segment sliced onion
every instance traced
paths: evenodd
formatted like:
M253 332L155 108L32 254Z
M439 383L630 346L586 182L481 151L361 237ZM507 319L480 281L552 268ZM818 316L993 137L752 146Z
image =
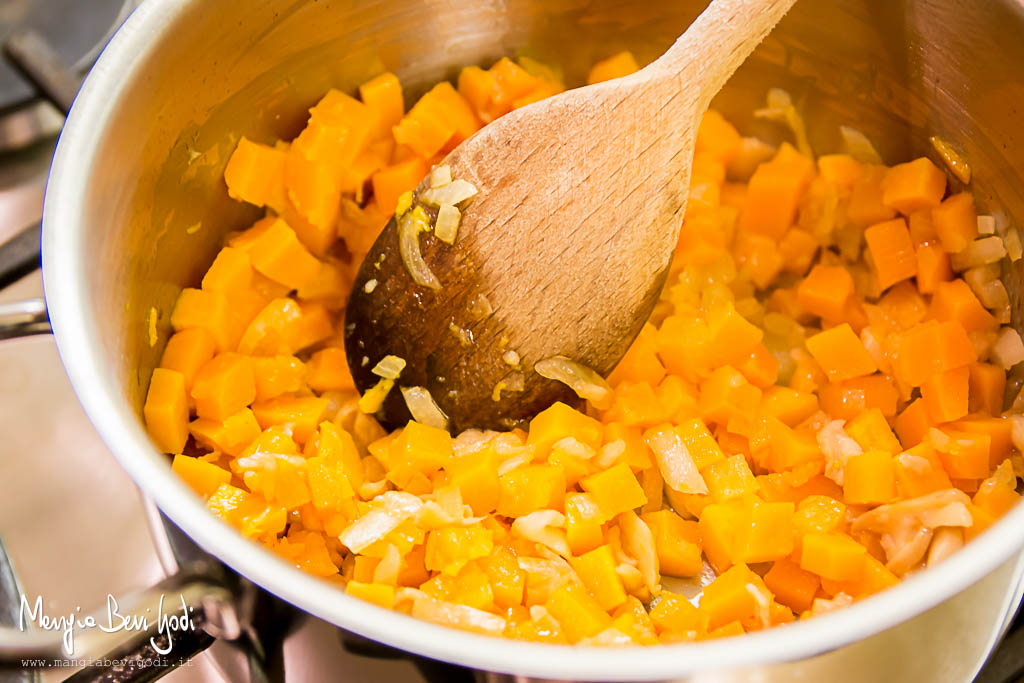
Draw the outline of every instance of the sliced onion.
M868 164L879 165L883 163L882 159L873 144L864 133L854 128L846 126L840 126L839 131L842 138L844 151L855 159Z
M416 496L407 492L388 491L374 499L370 510L347 527L339 536L339 541L354 553L358 553L389 534L403 522L417 513L424 503Z
M428 597L419 597L413 602L412 613L413 617L435 623L454 627L487 635L500 636L504 632L506 625L506 619L469 606L438 600Z
M471 301L469 309L471 314L477 321L485 318L493 313L493 308L485 294L477 294Z
M502 356L503 362L510 366L515 367L519 365L521 360L520 356L516 351L512 350L507 350Z
M788 127L793 135L796 146L800 153L808 157L813 157L813 151L809 143L804 122L793 104L792 99L787 91L777 88L770 88L767 94L767 107L753 111L754 117L776 122Z
M959 272L979 266L995 263L1008 255L1002 239L997 236L990 236L975 240L960 252L951 254L950 259L953 269Z
M444 204L439 208L434 227L434 234L440 240L450 245L455 243L461 219L461 212L455 206L448 204Z
M546 378L564 383L571 388L580 397L593 403L595 407L602 409L610 407L612 392L608 383L597 372L586 366L563 356L557 356L537 362L534 367L535 372Z
M730 161L727 167L727 174L730 179L741 181L747 181L761 163L770 160L775 154L778 148L754 137L744 137L741 141L740 149Z
M429 221L422 207L418 206L402 216L399 220L399 245L401 257L406 268L414 282L435 290L440 289L441 284L425 262L420 247L419 232L429 230Z
M569 547L565 531L566 518L563 514L554 510L539 510L517 518L511 526L512 533L527 540L546 546L563 557L572 557L572 553Z
M406 366L406 361L399 357L392 355L386 355L379 361L371 371L374 374L380 377L393 380L397 379Z
M1021 259L1024 254L1024 247L1022 244L1019 231L1015 229L1009 229L1003 239L1005 247L1011 261L1015 262Z
M617 519L620 530L623 550L636 561L637 566L644 578L645 584L653 596L660 592L660 572L659 561L652 532L648 526L631 509L620 514Z
M440 187L424 190L418 199L428 206L437 209L444 205L457 206L477 195L477 189L469 182L461 179L457 179Z
M646 442L653 452L665 483L672 489L681 493L708 494L708 488L697 468L692 456L679 435L674 429L664 427L653 430L645 435Z
M941 562L949 557L964 546L964 537L962 529L947 527L936 530L926 556L926 566L931 567Z
M440 429L447 429L449 419L436 403L427 389L419 386L413 387L402 387L401 391L407 407L414 420L422 424Z
M848 457L861 454L863 450L859 444L846 433L843 420L835 420L824 425L817 433L817 441L826 459L825 476L842 486L844 479L843 473Z
M430 177L430 188L438 188L451 183L452 179L451 168L447 165L440 165L433 168Z
M996 342L992 345L991 352L991 356L999 365L1005 369L1009 369L1024 360L1024 342L1022 342L1020 335L1015 329L1008 327L1004 327L1000 332Z
M996 233L996 221L994 216L990 215L979 215L977 218L978 233L981 235L991 235Z

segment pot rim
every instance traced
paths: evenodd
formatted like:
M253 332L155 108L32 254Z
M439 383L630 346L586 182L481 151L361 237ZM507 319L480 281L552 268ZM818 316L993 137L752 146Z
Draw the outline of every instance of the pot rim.
M168 517L207 551L250 580L301 609L345 629L404 650L482 670L556 679L623 681L673 678L692 673L757 666L812 657L886 630L929 609L982 578L1024 547L1024 505L1017 506L967 547L938 566L918 574L877 595L828 615L735 638L680 644L618 649L571 647L513 641L474 634L426 622L350 597L336 586L298 570L209 513L199 498L171 470L167 457L155 449L110 369L103 367L105 351L85 285L91 264L86 260L81 225L91 188L89 182L103 128L160 41L185 8L202 0L152 0L141 5L118 30L87 77L60 136L46 188L42 235L44 287L57 347L78 398L97 431L128 474Z

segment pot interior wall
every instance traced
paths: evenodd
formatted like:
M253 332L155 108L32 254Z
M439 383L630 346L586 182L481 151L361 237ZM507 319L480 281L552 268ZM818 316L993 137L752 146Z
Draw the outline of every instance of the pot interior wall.
M111 367L121 373L126 398L140 407L149 374L170 331L168 318L179 289L196 285L228 232L249 226L259 212L230 200L220 176L240 135L264 142L293 137L304 124L307 109L330 86L351 92L358 83L387 69L398 73L412 98L437 79L454 77L462 64L489 63L503 55L528 55L563 66L568 84L581 83L591 62L628 47L644 62L655 58L691 22L704 1L516 0L453 3L448 0L262 0L211 2L167 2L165 11L182 6L165 31L125 74L124 88L111 102L107 125L98 132L90 204L82 222L90 252L93 316ZM746 132L778 137L780 131L750 118L770 87L789 89L808 121L811 144L819 154L839 150L838 125L853 125L869 135L889 163L932 151L927 138L938 134L965 152L975 173L971 188L983 209L1024 217L1021 175L1013 162L1024 155L1016 108L1024 103L1023 8L1013 0L967 3L944 0L803 0L741 69L714 104ZM145 333L151 309L157 310L159 340L151 346ZM1007 272L1015 307L1019 311L1018 274Z

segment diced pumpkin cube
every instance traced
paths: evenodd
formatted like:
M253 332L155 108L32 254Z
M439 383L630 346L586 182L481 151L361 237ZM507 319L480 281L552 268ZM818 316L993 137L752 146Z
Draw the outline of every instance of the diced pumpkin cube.
M876 407L862 413L848 423L845 427L846 432L865 450L880 450L892 453L896 453L902 450L900 443L890 427L882 411Z
M515 469L499 477L500 491L497 514L509 517L520 517L535 511L543 509L562 510L565 496L565 473L562 467L551 465L527 465Z
M612 620L595 599L591 597L580 584L568 583L552 593L544 606L547 610L558 622L569 641L574 643L594 635L606 628Z
M922 443L895 457L897 482L901 496L909 498L913 498L937 491L952 488L950 480L944 469L941 461L931 445L927 443Z
M914 277L917 273L917 257L905 221L901 218L876 224L866 229L864 235L874 266L880 289L884 290L896 283Z
M758 620L759 616L768 606L770 595L762 579L743 564L737 564L719 576L705 587L699 606L700 611L708 616L708 628L713 630L732 622L745 623Z
M275 425L286 425L290 427L296 443L303 444L315 433L329 405L329 399L313 396L307 397L280 397L253 404L252 410L262 429Z
M251 409L245 408L227 418L221 422L205 418L194 420L189 426L189 430L196 442L201 445L212 450L217 450L232 456L237 456L252 442L260 436L261 429Z
M872 374L877 370L876 364L864 345L848 324L844 323L835 327L822 331L806 340L807 349L824 371L831 381L840 381Z
M232 198L260 206L279 206L283 203L284 189L284 167L286 154L284 150L254 142L243 136L230 157L224 172L224 178L227 185L229 194Z
M472 508L474 515L485 515L495 511L499 503L500 489L498 471L494 455L487 451L455 458L444 467L450 474L450 483L459 489L463 501Z
M376 136L386 135L390 136L391 128L398 124L405 112L402 88L400 81L393 73L387 72L375 77L359 86L360 99L372 113L376 123Z
M351 502L355 494L353 487L340 463L332 463L324 456L317 456L307 459L307 475L311 497L311 501L315 509L320 513L345 512L347 503Z
M994 415L1002 412L1006 380L1006 372L1001 368L995 365L986 363L976 363L969 366L969 410L974 413L979 411Z
M814 175L814 163L803 157L792 160L775 160L759 165L749 180L746 201L740 212L737 225L740 231L756 233L777 239L781 239L795 221L797 206Z
M940 244L921 244L916 249L915 255L916 265L916 279L917 289L923 294L930 294L935 292L940 283L951 281L953 274L949 255Z
M488 557L494 551L493 532L480 526L466 526L464 527L446 527L430 531L426 538L426 548L425 565L428 570L441 572L448 575L457 575L468 562L478 558Z
M921 391L922 399L930 420L934 423L941 423L959 419L968 414L969 368L965 366L936 374L930 378L921 385Z
M622 512L640 507L647 503L647 497L632 471L626 463L621 463L579 480L580 487L591 495L607 518L611 518Z
M933 423L928 415L928 411L923 400L919 398L911 402L897 417L894 422L895 430L903 447L910 448L919 444L925 439Z
M895 354L894 371L901 380L912 386L920 386L934 375L969 365L977 359L974 348L963 326L956 319L941 323L927 321L895 336L892 341Z
M172 464L172 468L195 492L204 497L212 495L222 484L228 484L231 479L231 472L205 460L184 455L175 454Z
M238 327L237 322L230 309L229 301L222 293L186 288L180 294L171 315L171 325L176 332L198 328L205 329L215 341L216 351L235 350L241 331Z
M738 153L742 144L742 139L735 127L716 110L710 109L704 113L699 124L695 144L695 149L697 153L708 155L724 164L728 164Z
M818 410L818 400L814 393L797 391L788 387L780 386L771 386L764 391L761 409L764 414L775 417L788 426L792 427L808 418Z
M701 416L707 421L725 425L734 415L747 420L755 414L761 400L762 392L756 387L749 383L743 375L729 365L723 365L717 369L705 380L700 385L700 396L699 405Z
M892 455L886 451L870 450L863 453L849 457L843 471L844 480L843 487L845 498L850 504L880 504L892 501L896 496L896 466Z
M279 397L284 394L296 392L303 387L306 369L303 363L293 355L275 355L273 356L254 356L250 360L256 388L256 400L262 402Z
M709 494L715 502L724 502L730 499L756 493L758 488L754 476L743 455L739 454L713 464L701 472L709 490Z
M602 526L605 518L597 503L589 493L567 493L564 501L566 520L566 534L569 545L574 555L580 555L597 547L604 542L604 538Z
M658 602L650 609L650 618L660 633L689 634L697 635L706 632L708 625L708 618L707 614L693 605L685 596L664 591L659 596Z
M389 446L389 464L392 474L406 469L426 474L430 474L447 465L453 458L452 436L445 430L422 424L415 421L409 421L398 436Z
M611 549L608 545L602 545L580 556L573 561L574 569L589 593L605 611L612 610L625 602L627 597L622 580L616 571L617 563Z
M867 553L866 548L845 534L835 533L812 533L804 536L801 549L800 568L826 579L841 581L856 579L864 572Z
M796 563L787 558L782 558L773 563L772 568L764 575L764 581L767 587L774 595L777 601L798 613L804 612L810 608L821 583L819 576L804 570Z
M992 439L991 435L984 433L955 431L951 429L943 429L944 433L949 439L948 443L935 444L938 455L944 468L951 479L970 479L979 480L985 478L989 474L990 468L989 464Z
M526 573L520 568L515 556L506 548L501 548L487 557L480 559L487 575L492 589L495 603L498 607L509 608L518 606L523 604Z
M973 196L968 192L962 192L943 200L941 204L932 209L932 222L936 233L944 249L950 253L957 253L963 250L978 236L977 217Z
M883 196L882 200L885 205L906 215L918 210L939 206L946 189L946 178L944 173L924 156L915 160L894 166L890 169L883 182Z
M307 250L299 240L294 231L281 218L266 218L269 224L259 237L249 247L249 253L253 266L256 270L274 281L293 289L299 289L307 285L310 280L319 270L320 261Z
M395 595L396 591L395 587L387 584L367 583L356 581L348 581L345 587L346 593L353 596L382 607L389 609L393 608L395 603Z
M644 513L641 517L654 536L660 570L663 575L682 577L691 577L699 575L703 568L699 523L691 520L685 520L671 510L662 509L652 512Z
M553 444L565 438L571 437L595 449L599 448L602 441L603 429L600 422L560 402L556 402L533 418L530 423L527 443L536 447L540 454L545 454Z
M143 412L146 422L148 433L160 450L167 453L178 453L183 450L188 438L188 409L184 375L174 370L156 368L152 373Z
M587 84L593 84L618 78L631 74L639 70L639 66L630 51L623 51L596 63L592 66L587 79Z
M256 391L251 365L248 358L234 353L224 353L217 356L203 366L197 374L191 392L199 417L218 421L222 421L246 407L255 399Z
M987 311L967 284L961 279L955 279L948 282L941 283L936 286L929 310L929 315L939 321L958 321L968 333L983 330L997 330L998 324L993 316Z
M847 269L839 266L828 266L819 264L814 267L797 288L797 299L801 307L808 312L829 321L839 321L844 317L848 302L854 291L854 285L852 277Z

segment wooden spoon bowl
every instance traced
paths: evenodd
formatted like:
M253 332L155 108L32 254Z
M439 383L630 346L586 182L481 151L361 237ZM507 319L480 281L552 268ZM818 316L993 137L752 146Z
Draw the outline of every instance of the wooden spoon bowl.
M374 244L359 271L346 312L346 349L355 383L362 392L378 381L371 368L387 354L407 361L397 385L425 387L448 418L453 432L468 428L507 429L518 426L557 400L573 402L577 396L565 385L536 374L533 364L554 356L566 356L606 376L620 360L651 313L666 280L685 206L697 127L712 97L796 0L716 0L661 58L631 76L570 91L507 114L462 143L444 161L454 178L468 181L479 191L463 213L456 242L449 246L428 232L419 236L423 259L440 282L438 290L415 283L400 253L398 223L392 219ZM402 426L410 415L399 390L390 392L378 417L388 426ZM416 204L429 184L429 176L413 194Z

